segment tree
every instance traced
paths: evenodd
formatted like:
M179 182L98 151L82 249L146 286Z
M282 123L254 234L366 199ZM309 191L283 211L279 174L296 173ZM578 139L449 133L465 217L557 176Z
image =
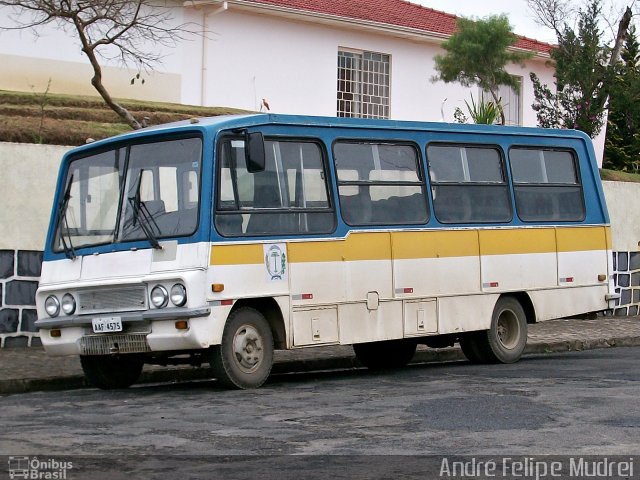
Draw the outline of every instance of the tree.
M551 128L575 128L583 131L592 137L597 136L603 126L607 101L616 63L632 16L632 11L628 7L619 23L613 47L609 48L603 45L603 35L599 25L601 18L601 0L591 0L587 7L578 11L577 32L561 20L566 14L566 3L559 0L528 0L529 5L534 11L540 24L553 28L559 44L549 53L555 65L555 91L542 83L534 73L530 74L534 89L534 106L540 126Z
M53 24L73 34L80 43L82 52L87 56L93 70L92 85L104 100L106 104L135 129L141 128L140 122L125 108L112 98L103 82L103 74L100 60L118 60L123 66L132 65L139 71L149 71L161 60L162 56L152 51L159 46L173 46L188 33L197 33L190 30L188 24L174 26L171 8L147 0L0 0L0 6L9 7L11 20L16 24L3 29L31 29L35 32L44 25Z
M631 25L621 55L622 62L617 63L616 73L610 89L608 124L604 156L603 167L625 171L637 171L640 164L640 45L638 41L635 27Z
M442 80L448 83L456 81L467 87L475 85L490 93L495 105L499 107L501 123L505 124L505 118L499 95L499 86L505 85L515 89L519 88L518 81L505 70L505 66L512 63L521 64L527 59L531 57L531 53L509 50L518 39L513 33L507 17L503 14L476 21L459 17L457 25L459 30L441 45L447 54L435 56L435 66L437 73L435 80Z

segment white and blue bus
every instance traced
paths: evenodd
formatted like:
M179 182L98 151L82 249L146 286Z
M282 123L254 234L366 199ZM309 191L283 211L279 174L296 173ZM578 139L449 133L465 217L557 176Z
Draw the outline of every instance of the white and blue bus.
M209 363L220 382L234 388L260 387L271 371L274 350L333 345L352 345L359 362L370 368L400 367L410 361L419 343L438 348L458 343L471 362L516 362L525 348L528 324L555 318L605 310L618 298L613 290L609 220L591 140L581 132L510 127L308 117L258 114L193 120L136 131L74 149L62 161L37 297L38 325L44 347L51 355L79 355L87 379L99 388L125 388L136 381L144 364Z

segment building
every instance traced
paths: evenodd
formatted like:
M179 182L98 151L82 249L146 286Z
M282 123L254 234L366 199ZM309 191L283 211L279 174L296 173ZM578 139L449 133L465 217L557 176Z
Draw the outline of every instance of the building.
M121 68L111 61L105 69L105 82L114 96L211 106L225 106L257 111L263 108L263 98L273 112L333 116L367 116L402 120L453 121L456 106L465 110L464 102L481 95L480 89L434 81L434 55L444 52L439 45L456 30L456 16L400 0L189 0L171 4L176 25L185 24L197 34L187 35L172 47L149 45L153 52L164 54L164 61L152 74L142 73L145 83L130 81L139 72ZM72 34L48 26L35 36L29 30L0 33L0 59L7 68L0 71L0 89L43 91L51 78L51 92L96 94L89 83L91 70ZM549 63L551 45L521 36L513 47L532 52L534 56L523 65L510 65L507 70L521 81L519 92L505 87L502 92L509 124L536 126L530 72L535 72L543 82L553 85L553 68ZM1 25L6 25L8 15L0 9Z

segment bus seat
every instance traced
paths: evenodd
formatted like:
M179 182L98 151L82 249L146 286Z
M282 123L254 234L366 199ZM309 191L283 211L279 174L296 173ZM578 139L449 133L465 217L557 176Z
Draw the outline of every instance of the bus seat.
M215 222L216 229L223 235L236 235L242 234L242 223L243 223L241 214L232 214L228 215L217 215Z
M254 181L254 188L253 207L262 209L269 208L282 208L283 206L281 202L277 176L276 172L265 172L255 174ZM252 213L249 218L246 233L263 234L280 233L284 233L282 216L287 214L275 213Z
M340 197L340 201L342 216L346 223L356 225L370 223L372 218L372 203L367 192L364 192L364 189L360 188L358 195L342 196Z
M467 222L472 220L472 205L464 186L460 188L456 186L436 186L437 194L434 199L434 210L439 221L447 223Z
M166 212L164 200L150 200L143 202L150 215L155 216L164 214Z

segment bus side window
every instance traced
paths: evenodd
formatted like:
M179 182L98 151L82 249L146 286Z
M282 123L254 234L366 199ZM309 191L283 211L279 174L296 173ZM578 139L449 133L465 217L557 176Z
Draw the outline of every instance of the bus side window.
M510 221L512 217L510 197L501 155L497 147L490 147L467 145L441 145L433 144L428 146L427 153L431 183L435 216L442 223L500 223Z
M509 155L516 200L516 207L518 215L523 221L582 221L585 217L585 206L574 153L566 150L542 149L518 147L510 150Z
M335 217L329 199L322 152L318 144L312 141L265 141L265 170L251 174L247 171L244 159L244 141L235 140L225 140L220 151L219 187L215 223L217 231L226 236L236 236L249 235L254 236L314 233L329 233L335 229Z
M418 151L412 144L396 144L343 141L334 144L334 157L338 178L338 187L342 216L345 222L350 225L382 225L423 224L428 220L428 214L425 191L419 164Z

